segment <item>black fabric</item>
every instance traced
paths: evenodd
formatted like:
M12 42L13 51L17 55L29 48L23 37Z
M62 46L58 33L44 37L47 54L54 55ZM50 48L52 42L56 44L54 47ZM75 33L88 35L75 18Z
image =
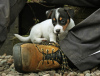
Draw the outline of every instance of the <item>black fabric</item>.
M24 6L27 0L10 0L10 21L9 25L11 25L14 21Z
M2 42L6 39L7 31L7 27L9 23L9 0L0 0L0 42Z
M63 1L59 0L43 0L47 2L47 3L56 4L63 4L72 5L79 6L92 7L99 7L100 5L100 0L61 0Z
M71 30L70 31L66 37L65 39L60 42L61 48L69 59L82 71L93 68L94 67L99 64L100 64L100 56L98 54L100 54L99 52L97 53L96 52L100 50L100 9L99 9L87 18L77 25ZM96 54L94 54L95 52Z
M0 44L5 40L7 36L8 30L10 26L14 21L23 7L27 0L0 0Z

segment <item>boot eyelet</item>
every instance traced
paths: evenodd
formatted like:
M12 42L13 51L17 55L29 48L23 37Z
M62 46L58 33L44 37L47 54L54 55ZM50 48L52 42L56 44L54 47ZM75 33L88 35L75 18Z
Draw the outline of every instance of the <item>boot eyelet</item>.
M56 50L54 49L53 47L52 51Z
M46 53L47 52L50 50L46 49Z

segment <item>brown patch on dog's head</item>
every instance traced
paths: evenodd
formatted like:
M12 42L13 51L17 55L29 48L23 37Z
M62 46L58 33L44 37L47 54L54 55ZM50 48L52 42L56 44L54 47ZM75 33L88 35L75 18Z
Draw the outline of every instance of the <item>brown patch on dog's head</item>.
M60 17L59 19L61 22L62 18L62 17Z
M54 21L57 19L53 18Z
M70 21L68 18L67 21L66 25L63 25L63 30L65 31Z

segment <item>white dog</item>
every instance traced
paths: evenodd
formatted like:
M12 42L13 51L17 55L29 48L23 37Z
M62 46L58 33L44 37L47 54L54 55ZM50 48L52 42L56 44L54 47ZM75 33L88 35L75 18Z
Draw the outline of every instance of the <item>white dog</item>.
M17 34L14 35L20 40L20 41L25 42L40 43L45 40L52 42L56 42L56 34L58 33L59 38L60 40L64 39L70 29L72 29L75 25L73 20L70 16L68 12L68 10L66 10L63 8L59 8L51 10L50 10L46 12L49 17L51 17L51 19L48 19L44 21L33 26L30 32L30 35L27 37L23 37Z

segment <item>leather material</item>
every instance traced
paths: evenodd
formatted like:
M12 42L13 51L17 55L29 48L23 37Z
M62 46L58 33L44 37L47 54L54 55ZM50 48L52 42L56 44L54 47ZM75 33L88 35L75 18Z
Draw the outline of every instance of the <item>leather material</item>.
M37 68L35 69L37 70L41 71L40 70L42 71L48 69L52 69L57 68L61 66L57 61L53 61L55 62L53 64L52 60L48 60L48 63L47 60L43 60L45 61L41 60L39 63Z
M59 48L51 45L41 45L29 43L24 43L26 44L19 45L15 45L14 47L15 49L13 49L13 52L17 51L15 50L16 48L15 47L19 47L18 48L20 47L19 51L20 49L20 53L21 65L23 66L17 66L19 65L15 63L15 68L17 71L22 72L36 72L45 70L52 69L60 68L62 66L60 64L62 59L60 58L62 58L60 52L60 50L58 49ZM19 55L16 55L19 53L15 54L14 55L14 61L16 62L20 59L17 59ZM20 67L21 67L21 70L16 69L16 68ZM48 53L47 51L48 49Z

